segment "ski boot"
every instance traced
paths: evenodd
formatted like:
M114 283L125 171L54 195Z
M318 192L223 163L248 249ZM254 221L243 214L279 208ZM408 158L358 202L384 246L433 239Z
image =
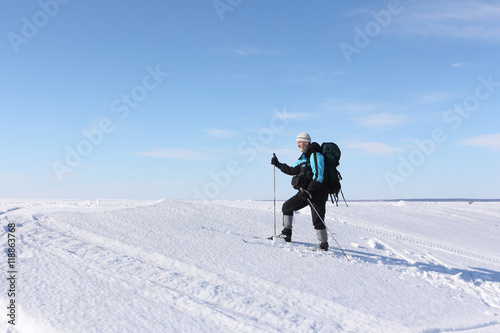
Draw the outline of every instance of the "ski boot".
M287 242L291 242L292 230L293 216L288 215L284 215L283 218L283 224L284 228L281 233L280 238L284 239Z
M329 245L327 240L328 240L327 230L325 229L321 229L323 230L316 230L317 232L317 236L319 243L318 248L315 250L320 251L328 251L328 249Z
M284 228L279 236L281 238L285 240L285 242L291 242L292 230L290 229Z

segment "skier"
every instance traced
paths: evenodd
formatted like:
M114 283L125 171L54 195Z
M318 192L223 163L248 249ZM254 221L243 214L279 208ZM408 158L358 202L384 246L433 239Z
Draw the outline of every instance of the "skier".
M324 157L320 152L321 148L317 142L311 143L311 136L304 132L298 135L296 139L297 145L302 154L292 167L280 162L274 154L270 163L280 169L283 173L294 176L292 179L292 186L299 191L296 194L285 202L282 207L283 219L283 227L280 237L285 239L286 242L291 242L293 218L293 213L307 206L310 202L316 208L311 207L312 219L313 226L316 230L319 243L318 250L328 251L328 237L326 227L323 223L326 209L326 203L328 199L328 190L323 182L324 178Z

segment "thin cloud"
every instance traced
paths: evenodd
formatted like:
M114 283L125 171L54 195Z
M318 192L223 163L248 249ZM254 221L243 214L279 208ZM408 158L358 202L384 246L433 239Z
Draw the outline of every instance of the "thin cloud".
M439 0L437 1L421 1L412 3L408 3L400 14L394 18L394 23L389 26L392 32L397 34L429 36L464 39L477 41L478 40L497 43L500 41L500 3L491 1L461 1Z
M456 68L470 67L475 66L475 65L471 63L461 62L456 62L458 63L453 63L451 66L451 67Z
M456 93L450 92L429 92L427 93L422 93L418 95L416 95L416 103L425 105L438 103L451 101L456 98L460 96L461 95Z
M375 101L373 102L358 102L346 101L338 99L334 99L328 101L322 105L327 111L332 112L338 115L346 117L355 122L359 126L365 128L381 128L391 126L400 125L407 122L407 117L400 114L395 114L385 111L390 110L401 109L401 106L395 106L387 103Z
M205 130L205 131L207 134L213 137L220 138L229 139L227 138L232 138L236 136L236 132L235 131L219 129L212 128L210 129Z
M280 118L280 119L293 120L297 120L303 118L309 117L312 114L308 113L294 112L289 112L284 109L283 111L275 110L274 109L270 116L276 116Z
M198 151L188 150L173 148L163 148L165 149L160 149L143 152L136 152L132 154L134 155L148 157L167 159L180 160L205 161L211 160L206 153Z
M380 142L362 142L358 143L353 143L345 145L349 148L360 150L367 154L372 155L388 156L393 154L402 152L403 150L398 147L392 147Z
M287 53L281 51L270 49L262 49L254 47L236 47L238 48L224 49L218 49L214 50L214 52L232 55L243 56L281 56L286 54Z
M10 173L8 174L0 174L0 180L5 181L19 182L24 181L31 181L33 180L32 177L26 174L16 173Z
M273 50L260 49L252 47L245 47L241 48L236 48L232 50L231 49L231 53L238 55L245 56L251 55L266 56L277 56L284 55L284 53L279 51Z
M366 127L383 127L397 125L405 123L405 118L400 115L395 115L388 113L380 113L378 114L372 114L360 117L355 118L359 126Z
M464 144L465 145L486 148L495 151L500 151L500 133L495 133L497 134L492 134L482 135L460 141L460 143Z
M320 83L329 82L336 79L344 73L339 71L335 72L317 71L318 72L304 74L303 76L296 76L289 78L283 80L283 82L294 84L316 84Z
M223 76L219 78L222 80L247 80L255 78L255 76L251 75L247 75L243 74L241 75Z
M376 110L380 109L381 106L377 103L362 103L346 101L338 99L331 99L324 103L323 103L322 107L328 111L332 111L339 114L362 114L372 112Z

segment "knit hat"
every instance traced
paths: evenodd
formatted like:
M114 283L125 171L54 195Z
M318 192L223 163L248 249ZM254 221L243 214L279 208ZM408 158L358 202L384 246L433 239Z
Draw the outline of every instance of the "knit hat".
M309 134L304 132L303 132L299 134L296 139L296 142L306 142L311 143L311 138Z

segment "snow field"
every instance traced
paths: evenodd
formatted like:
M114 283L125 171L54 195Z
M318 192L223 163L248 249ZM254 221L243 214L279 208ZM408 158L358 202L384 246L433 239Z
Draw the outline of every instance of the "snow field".
M18 279L16 300L17 312L16 326L8 324L6 315L1 316L0 332L138 332L282 332L445 332L449 331L500 332L500 202L352 202L349 207L328 205L326 224L351 260L347 261L331 239L329 253L309 251L317 245L308 208L296 213L292 245L262 239L273 234L273 203L264 201L175 201L161 200L156 202L113 200L89 201L27 201L5 200L0 203L0 219L3 227L10 223L16 223ZM3 250L1 280L7 279L7 252ZM2 288L0 299L4 310L8 301L6 288ZM7 232L4 227L1 238L5 250ZM281 230L281 213L277 212L278 230Z

